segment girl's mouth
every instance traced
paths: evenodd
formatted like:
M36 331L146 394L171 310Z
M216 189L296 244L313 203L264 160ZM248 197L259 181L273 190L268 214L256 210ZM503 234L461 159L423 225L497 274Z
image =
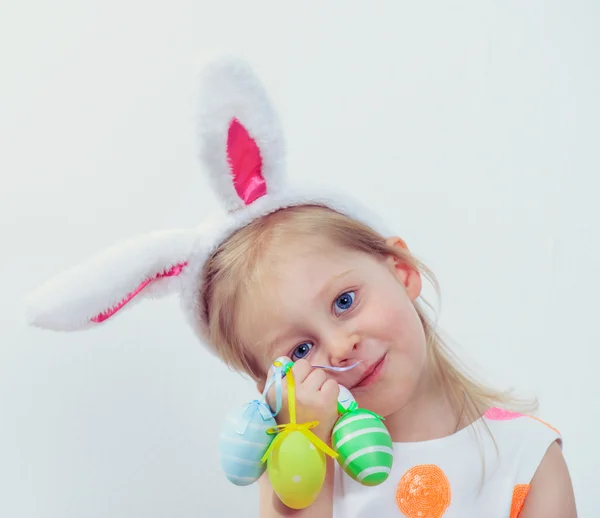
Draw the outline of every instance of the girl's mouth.
M352 388L359 388L367 386L371 384L377 380L383 369L384 364L387 357L387 353L378 361L370 366L359 381Z

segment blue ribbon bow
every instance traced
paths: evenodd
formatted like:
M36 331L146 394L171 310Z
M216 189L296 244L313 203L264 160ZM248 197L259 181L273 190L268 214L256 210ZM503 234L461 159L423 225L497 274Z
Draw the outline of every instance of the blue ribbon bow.
M248 403L241 418L240 426L236 432L242 436L245 432L250 422L258 412L263 420L267 421L277 416L281 409L282 403L282 379L284 375L284 366L276 364L274 368L274 372L267 383L260 399L256 399ZM273 384L275 384L276 398L276 408L274 413L270 407L266 402L266 396Z

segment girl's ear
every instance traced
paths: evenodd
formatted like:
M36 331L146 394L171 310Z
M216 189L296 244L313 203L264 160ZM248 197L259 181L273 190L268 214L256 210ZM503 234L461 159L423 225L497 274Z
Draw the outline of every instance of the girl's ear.
M422 287L422 280L420 272L414 268L407 262L402 260L395 256L391 255L387 261L393 273L401 284L403 285L411 301L415 301L421 293ZM402 249L406 254L410 253L404 240L396 236L386 239L386 244L391 247Z

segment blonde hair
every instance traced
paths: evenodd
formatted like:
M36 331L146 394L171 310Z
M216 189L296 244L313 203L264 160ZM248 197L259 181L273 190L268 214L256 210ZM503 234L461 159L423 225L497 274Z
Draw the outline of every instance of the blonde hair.
M328 208L316 205L305 205L282 209L255 220L235 233L218 247L206 264L204 274L205 285L204 300L200 301L208 321L210 343L217 353L230 368L249 375L256 381L264 375L248 348L236 333L236 317L241 297L259 284L264 274L265 258L268 254L276 253L278 245L283 238L320 235L340 247L369 254L382 260L392 255L419 273L432 284L439 298L440 292L439 285L433 273L406 249L388 245L385 238L366 225ZM442 337L437 328L437 317L427 315L425 307L434 308L421 296L414 304L425 334L429 359L439 380L444 384L453 403L464 408L466 422L471 423L480 417L481 410L494 406L499 406L508 410L530 412L537 410L537 402L518 399L509 392L497 390L476 379L461 362Z

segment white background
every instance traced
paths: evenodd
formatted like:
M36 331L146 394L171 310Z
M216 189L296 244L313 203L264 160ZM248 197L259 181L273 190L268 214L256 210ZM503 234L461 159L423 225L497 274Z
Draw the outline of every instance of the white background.
M442 285L442 326L460 343L460 350L494 378L540 396L542 418L562 430L581 517L596 517L600 500L598 430L598 352L599 226L600 8L595 1L347 2L272 2L89 0L2 0L0 18L0 222L2 230L0 320L0 516L15 518L189 518L201 516L257 516L256 486L238 489L221 474L215 445L224 412L254 397L253 386L206 354L187 327L175 298L141 304L93 332L60 334L25 327L19 305L22 294L59 271L120 240L154 229L194 226L217 205L196 162L194 100L198 65L207 51L223 48L247 57L262 77L280 114L287 135L291 176L342 185L378 208L437 275Z

